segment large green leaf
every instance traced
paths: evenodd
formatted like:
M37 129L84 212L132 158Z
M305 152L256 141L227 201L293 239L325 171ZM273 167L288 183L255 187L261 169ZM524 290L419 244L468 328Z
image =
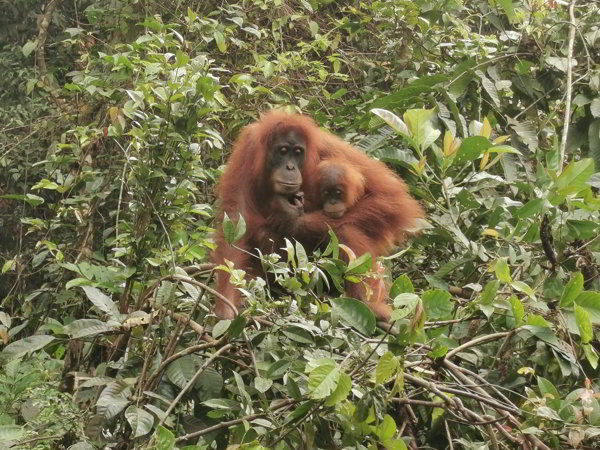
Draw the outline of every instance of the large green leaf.
M90 301L101 311L109 315L113 319L119 317L119 312L117 304L109 297L97 288L90 286L81 286Z
M313 399L323 399L330 395L337 387L341 372L337 365L330 365L326 364L318 367L310 372L308 383L308 387L310 391L310 394Z
M347 324L355 328L362 333L370 336L375 332L376 326L375 317L370 309L362 302L353 298L345 297L341 297L332 299L333 309L333 313L342 319Z
M580 272L576 272L578 273L573 274L570 280L565 287L563 291L562 295L560 299L560 305L562 308L571 306L577 297L583 289L584 280L583 276Z
M493 145L490 142L487 138L480 136L472 136L463 140L452 163L454 165L461 165L473 161L478 158Z
M399 362L395 355L388 351L380 358L377 364L376 369L376 374L375 378L377 384L382 384L388 381L394 377L398 370L399 366Z
M429 290L423 293L422 299L424 308L428 318L435 320L444 319L448 319L454 309L454 304L450 301L451 295L449 292L438 289L434 290Z
M2 351L1 354L3 360L11 360L39 350L43 348L56 339L52 336L46 335L33 335L8 344Z
M147 434L151 431L154 424L154 416L148 412L143 409L133 405L130 405L125 412L125 416L136 438Z
M551 187L551 191L555 194L553 199L551 199L552 203L556 204L560 203L565 196L578 193L578 192L587 187L587 182L590 177L595 171L594 161L590 158L586 158L578 161L572 161L563 171L557 179L556 179Z

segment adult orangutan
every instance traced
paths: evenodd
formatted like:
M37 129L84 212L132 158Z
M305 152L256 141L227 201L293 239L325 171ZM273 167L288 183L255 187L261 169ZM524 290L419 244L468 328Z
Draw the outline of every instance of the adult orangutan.
M321 132L311 119L305 116L288 114L281 111L271 111L252 124L242 130L234 145L233 150L218 186L219 207L218 218L217 248L214 254L214 261L218 264L223 264L225 259L231 261L250 276L260 276L260 261L249 253L258 248L263 254L276 251L283 245L284 229L277 218L285 213L276 206L270 206L272 199L276 197L294 208L302 208L301 186L315 171L319 160L316 145ZM240 214L245 218L247 231L243 238L233 246L226 243L221 224L225 212L231 219L237 220ZM217 291L229 300L238 309L242 303L240 292L229 282L229 274L223 271L217 271L216 279ZM222 299L216 298L215 313L219 318L233 318L236 312Z

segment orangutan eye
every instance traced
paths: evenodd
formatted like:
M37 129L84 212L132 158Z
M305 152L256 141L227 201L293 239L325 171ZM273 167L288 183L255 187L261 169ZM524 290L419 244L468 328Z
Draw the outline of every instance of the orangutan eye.
M286 146L284 146L279 149L281 150L279 150L282 155L285 155L287 153L288 149Z
M294 150L294 154L297 156L301 156L303 153L303 149L299 147L296 147Z

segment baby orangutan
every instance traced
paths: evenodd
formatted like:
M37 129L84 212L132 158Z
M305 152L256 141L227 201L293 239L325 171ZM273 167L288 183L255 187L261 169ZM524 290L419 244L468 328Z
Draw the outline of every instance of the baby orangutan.
M339 159L328 159L319 163L317 168L321 206L325 216L335 219L341 219L348 210L355 206L358 201L365 195L365 189L366 181L363 175L350 165ZM371 308L378 318L388 320L392 309L387 303L388 289L384 280L384 267L374 259L372 268L376 275L365 279L366 287L359 283L346 283L347 295L364 300L367 305ZM368 239L368 233L377 230L361 230L357 224L347 223L343 223L335 229L343 243L339 246L344 250L350 261L357 259L354 252L349 246L353 245L352 238L360 236L361 243Z

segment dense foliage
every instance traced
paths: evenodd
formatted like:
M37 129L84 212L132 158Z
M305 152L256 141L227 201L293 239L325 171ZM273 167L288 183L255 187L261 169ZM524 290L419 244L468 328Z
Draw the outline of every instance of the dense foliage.
M599 369L600 281L600 54L599 3L549 0L395 0L334 2L330 0L72 1L0 0L0 407L0 448L142 448L405 449L596 448L600 443ZM266 277L248 282L234 269L249 308L234 321L217 321L212 312L214 188L239 128L274 106L309 113L317 122L399 171L428 212L427 222L407 246L385 260L395 309L393 326L377 325L371 312L356 300L322 294L326 283L340 286L344 279L359 281L370 265L369 254L346 265L338 260L335 235L328 252L311 254L290 240L286 260L262 254ZM244 232L244 224L225 221L226 235L233 241Z

